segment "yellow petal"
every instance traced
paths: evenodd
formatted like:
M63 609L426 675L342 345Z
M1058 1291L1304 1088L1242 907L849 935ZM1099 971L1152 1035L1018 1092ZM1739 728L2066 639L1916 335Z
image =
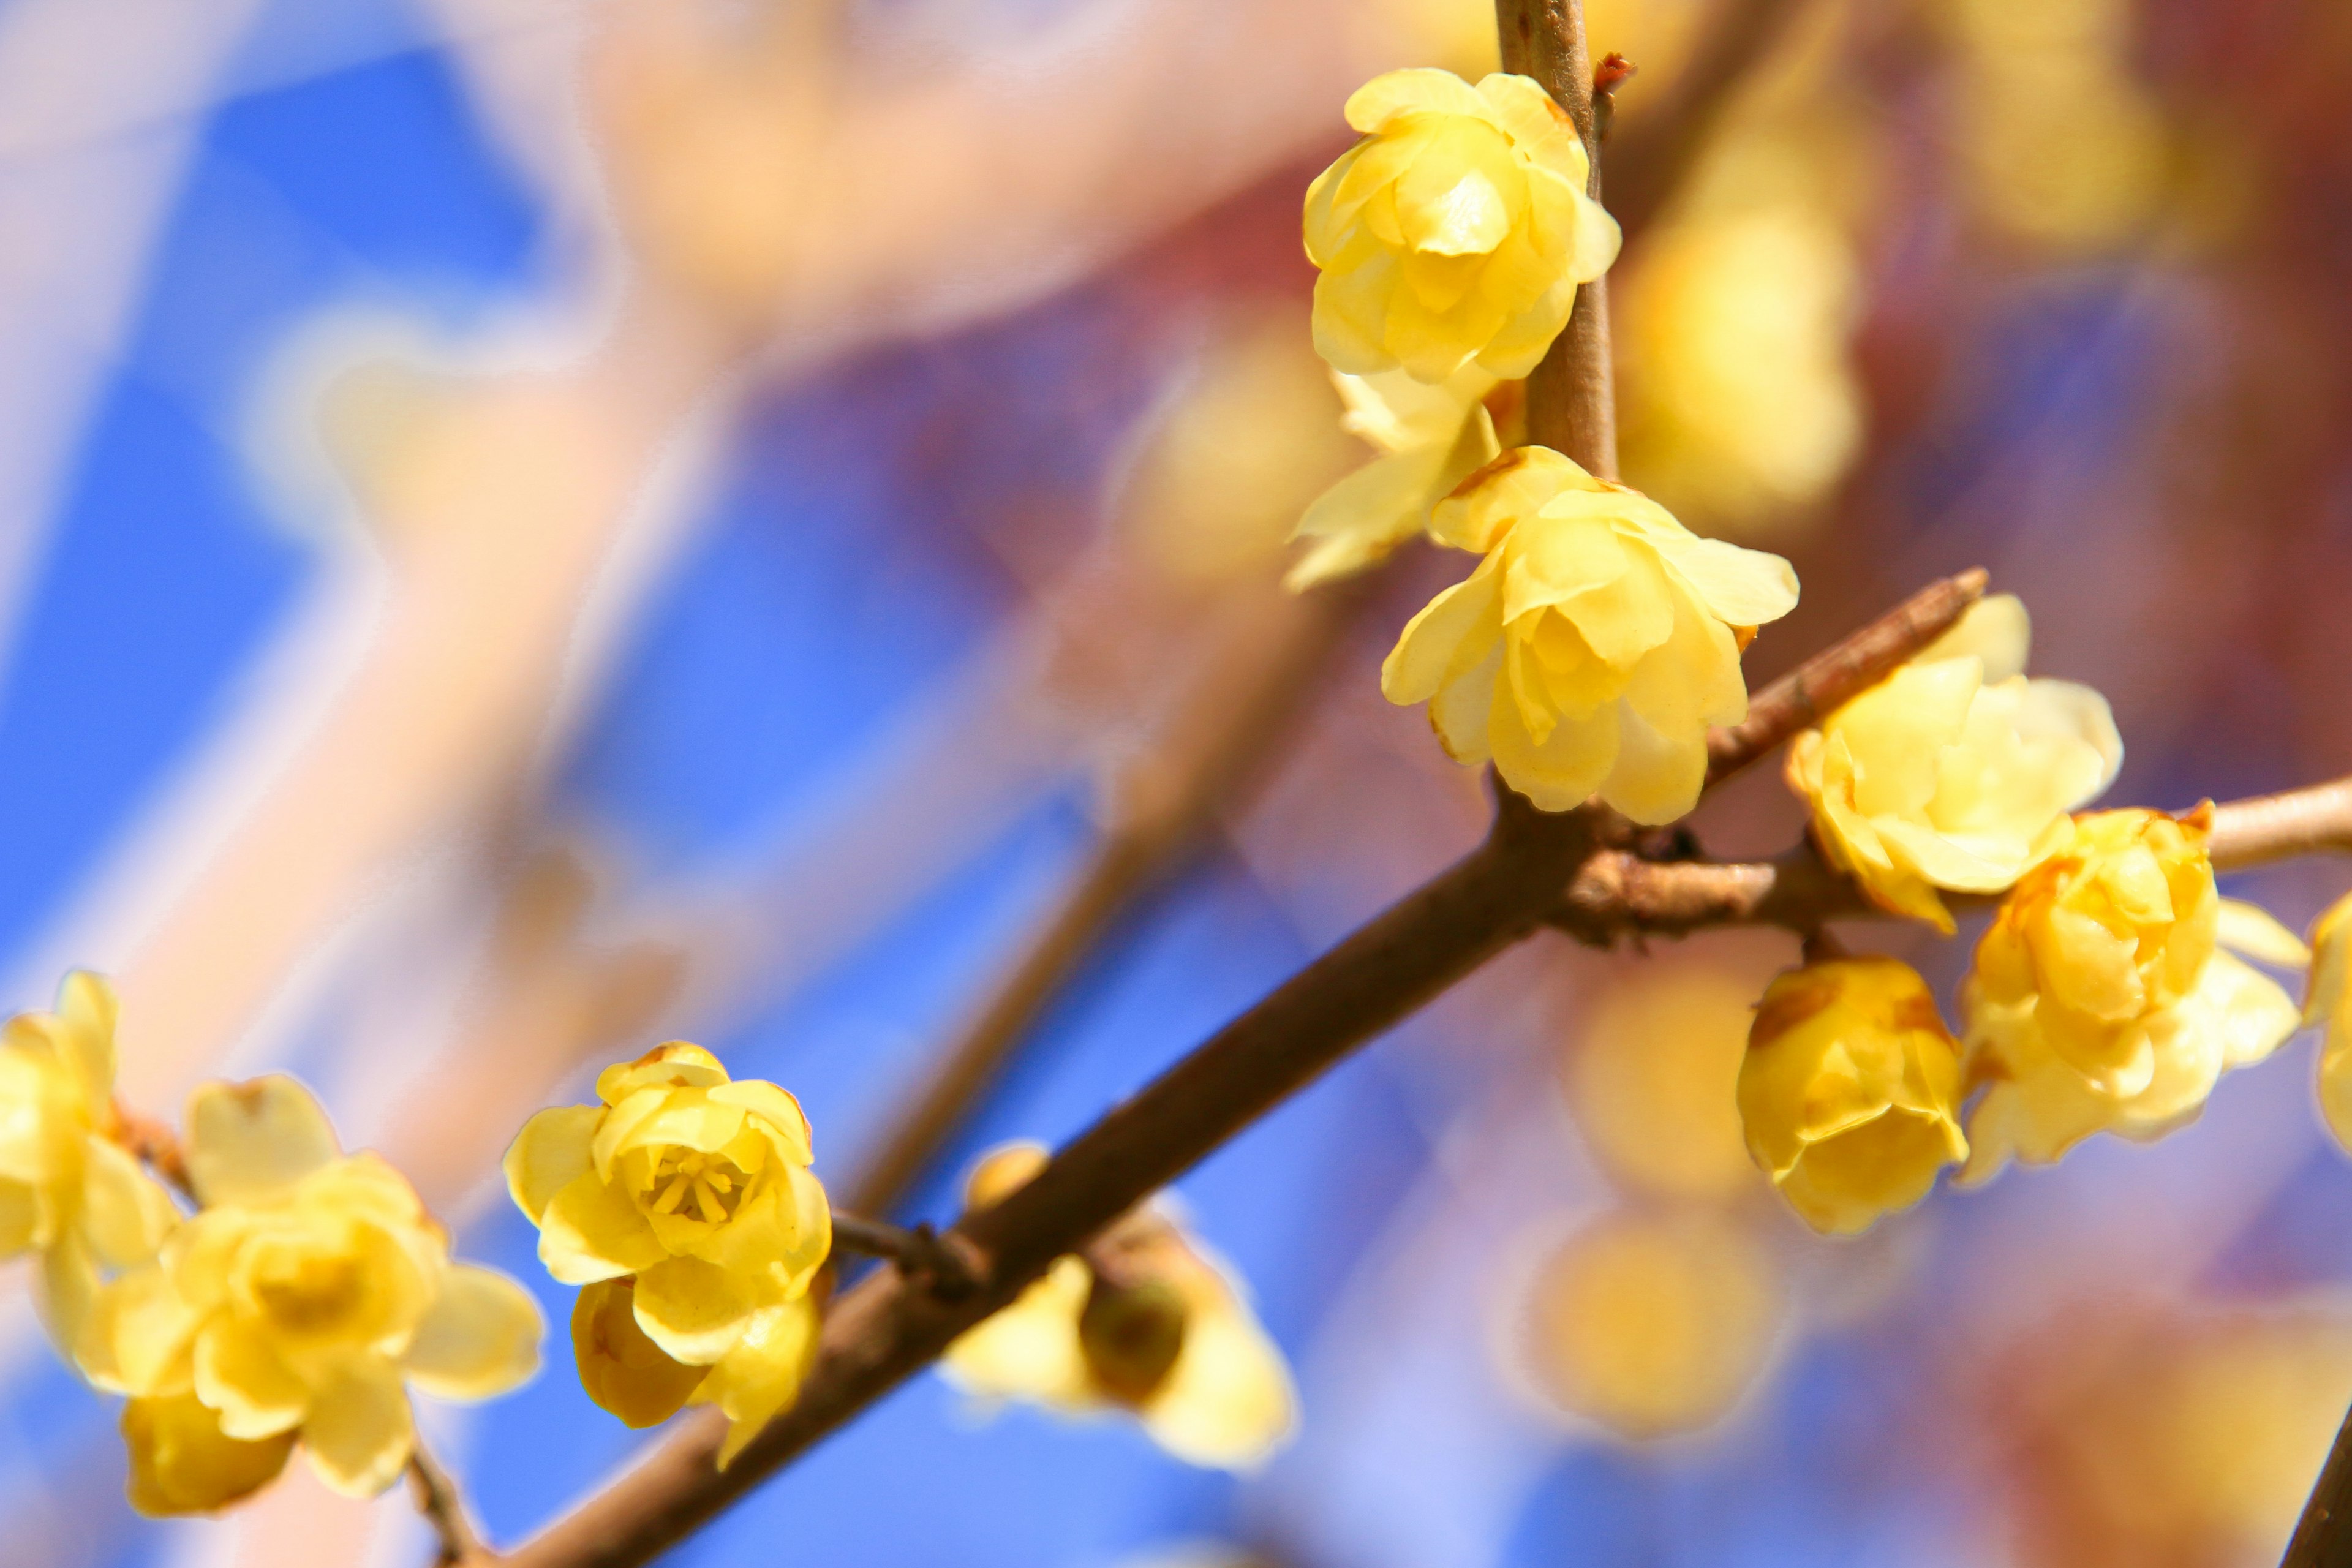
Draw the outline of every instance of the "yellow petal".
M813 1162L810 1124L796 1098L774 1083L757 1079L735 1081L710 1089L708 1095L713 1102L738 1107L761 1119L780 1139L786 1157L803 1166Z
M253 1441L294 1428L304 1420L312 1401L310 1388L262 1335L225 1314L207 1325L195 1340L194 1360L194 1392L203 1402L219 1413L222 1430L232 1437Z
M1408 623L1382 666L1381 690L1389 701L1402 706L1429 700L1454 673L1475 666L1501 632L1499 604L1503 563L1500 553L1489 555L1467 579L1437 595Z
M2016 595L2003 594L1979 599L1970 606L1950 628L1915 657L1915 662L1927 663L1947 658L1978 657L1987 683L2000 683L2024 673L2031 647L2031 619L2023 605Z
M390 1362L371 1355L349 1363L335 1381L319 1390L301 1433L302 1446L314 1470L330 1488L347 1496L367 1499L383 1491L400 1477L414 1449L413 1415L398 1371Z
M635 1320L650 1339L675 1360L690 1364L712 1365L741 1341L756 1310L776 1303L782 1289L758 1277L729 1270L699 1258L681 1258L665 1260L638 1272L635 1293Z
M985 1398L1024 1398L1062 1407L1082 1405L1092 1402L1091 1384L1079 1344L1078 1323L1091 1287L1091 1273L1076 1257L1063 1257L1010 1304L953 1341L940 1363L943 1374L966 1392Z
M1659 530L1649 534L1650 543L1694 589L1717 620L1735 626L1754 626L1778 620L1793 609L1799 599L1799 585L1792 567L1783 557L1697 536Z
M804 1295L760 1312L740 1343L715 1366L695 1395L698 1402L716 1405L730 1424L716 1462L723 1470L774 1416L792 1405L816 1352L821 1323L814 1300Z
M300 1178L337 1159L340 1149L331 1124L310 1091L289 1076L272 1075L240 1084L209 1083L197 1088L187 1111L187 1160L192 1184L205 1205L263 1203L278 1196Z
M555 1194L590 1171L592 1143L605 1109L601 1106L570 1106L540 1110L528 1121L503 1159L509 1192L520 1210L537 1226Z
M63 1027L58 1046L93 1104L104 1105L112 1095L116 1068L116 1035L118 1004L110 984L101 976L87 971L70 971L60 984L56 1014Z
M482 1400L502 1394L527 1381L538 1369L544 1322L536 1300L519 1282L496 1270L470 1264L456 1264L444 1276L438 1296L423 1319L402 1362L408 1378L426 1394L455 1400Z
M1246 1310L1234 1301L1219 1310L1195 1310L1188 1322L1182 1347L1161 1389L1140 1412L1148 1432L1168 1452L1193 1465L1239 1470L1257 1468L1293 1435L1297 1425L1297 1400L1286 1363L1276 1347Z
M129 1458L128 1496L140 1513L156 1517L215 1511L247 1497L277 1477L292 1450L296 1436L290 1431L260 1442L239 1441L222 1433L216 1415L192 1394L130 1401L120 1420Z
M1371 79L1349 97L1342 111L1349 126L1361 133L1371 134L1400 114L1431 111L1486 117L1488 105L1468 83L1451 72L1428 67L1391 70Z
M609 1105L616 1105L620 1100L643 1089L660 1087L711 1087L730 1081L725 1068L711 1053L689 1042L675 1041L663 1044L631 1062L606 1068L599 1076L596 1086L598 1096Z
M1602 800L1637 824L1660 826L1685 816L1696 806L1706 777L1708 757L1705 731L1698 728L1673 737L1661 734L1638 713L1622 705L1619 711L1617 756L1610 773L1596 790Z
M83 1233L100 1260L114 1268L126 1268L152 1258L180 1217L167 1192L121 1145L93 1133L85 1136L80 1218Z
M202 1318L173 1287L169 1272L158 1264L134 1269L107 1285L98 1297L77 1358L86 1376L99 1388L136 1396L158 1395L185 1385L190 1375L189 1350Z
M2215 939L2222 945L2274 968L2306 969L2313 962L2312 950L2273 917L2254 903L2223 898L2218 901L2219 922Z
M539 1254L551 1276L563 1284L583 1284L643 1271L667 1256L645 1217L623 1193L591 1172L561 1189L543 1212Z
M639 1327L635 1317L633 1281L625 1278L590 1285L580 1292L572 1318L572 1336L582 1385L596 1404L631 1426L640 1428L660 1424L677 1412L710 1373L707 1367L685 1365L666 1354Z

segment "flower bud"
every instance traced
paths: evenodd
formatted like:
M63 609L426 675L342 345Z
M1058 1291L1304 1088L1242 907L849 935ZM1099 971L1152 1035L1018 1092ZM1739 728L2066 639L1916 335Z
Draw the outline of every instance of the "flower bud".
M686 1365L669 1357L638 1325L634 1311L634 1279L626 1277L583 1287L575 1302L571 1327L579 1374L584 1390L596 1404L635 1429L658 1425L681 1408L709 1372L709 1367Z

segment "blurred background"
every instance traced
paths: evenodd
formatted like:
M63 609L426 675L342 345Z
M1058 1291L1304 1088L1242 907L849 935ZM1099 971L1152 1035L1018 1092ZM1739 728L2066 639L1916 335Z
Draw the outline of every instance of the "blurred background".
M5 0L0 58L0 964L9 1009L42 1006L70 963L118 978L129 1098L168 1112L201 1078L288 1068L413 1177L471 1254L530 1281L554 1325L546 1373L509 1400L422 1416L499 1541L534 1530L642 1441L588 1404L568 1365L567 1312L495 1174L512 1130L607 1060L682 1036L802 1096L836 1192L1032 932L1236 711L1257 713L1199 828L1150 853L1099 945L902 1212L944 1219L971 1154L1003 1137L1065 1138L1357 921L1475 841L1486 802L1374 677L1402 619L1466 563L1416 546L1360 589L1291 601L1275 586L1304 501L1364 458L1307 343L1303 188L1346 145L1345 95L1393 65L1493 68L1492 12L1471 0ZM1794 943L1746 931L1615 956L1535 941L1303 1095L1181 1184L1200 1230L1244 1273L1301 1383L1298 1439L1254 1476L1187 1470L1126 1424L977 1413L924 1376L675 1555L677 1563L1106 1568L2227 1564L2273 1561L2352 1388L2352 1173L2311 1108L2309 1041L2224 1082L2203 1121L2151 1148L2106 1142L1829 1244L1779 1210L1740 1149L1730 1089L1749 1004ZM2352 11L2331 0L1588 0L1593 48L1633 58L1605 165L1630 243L1612 280L1627 476L1699 530L1790 555L1806 595L1748 658L1761 679L1939 574L1981 563L2035 614L2037 668L2107 692L2131 751L2114 801L2180 807L2352 771ZM16 1275L0 1310L0 1555L23 1565L415 1564L429 1547L403 1495L344 1503L301 1468L223 1521L143 1522L124 1505L114 1410L53 1363ZM1764 769L1701 815L1710 849L1764 853L1793 839L1800 813ZM2352 877L2305 862L2231 887L2300 927ZM1857 935L1953 983L1969 949L1892 926Z

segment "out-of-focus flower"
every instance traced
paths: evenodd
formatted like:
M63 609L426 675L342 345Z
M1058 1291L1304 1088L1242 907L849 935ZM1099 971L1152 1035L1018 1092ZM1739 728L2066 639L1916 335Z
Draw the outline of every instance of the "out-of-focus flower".
M813 1173L808 1123L793 1096L765 1080L732 1080L710 1052L675 1041L599 1075L599 1105L543 1110L528 1122L505 1158L509 1194L541 1229L540 1256L557 1280L588 1287L628 1281L584 1299L574 1310L573 1335L584 1384L599 1403L635 1426L667 1418L677 1403L651 1414L683 1380L652 1363L613 1318L625 1308L632 1323L667 1359L709 1372L689 1388L693 1396L719 1405L731 1421L724 1463L795 1394L814 1343L814 1311L803 1299L831 1247L830 1207Z
M1120 511L1150 558L1180 583L1213 584L1263 571L1283 552L1286 531L1309 500L1356 458L1354 445L1332 421L1337 404L1328 374L1307 342L1298 311L1267 308L1219 323L1186 377L1149 426L1126 479Z
M1563 1072L1568 1096L1587 1143L1613 1176L1631 1185L1669 1199L1723 1200L1761 1191L1746 1147L1734 1093L1752 1018L1758 982L1724 964L1659 953L1621 974L1593 1003Z
M1525 376L1538 362L1570 314L1577 285L1599 278L1616 258L1618 226L1586 193L1590 163L1569 118L1531 79L1489 74L1475 88L1448 71L1423 68L1389 72L1360 88L1345 105L1346 119L1364 138L1312 183L1303 225L1307 253L1321 270L1313 297L1317 350L1339 370L1367 376L1402 366L1422 382L1443 383L1473 360L1499 378Z
M1612 315L1626 352L1622 402L1625 470L1666 504L1713 531L1756 533L1822 499L1844 474L1860 445L1861 396L1847 345L1854 287L1850 242L1821 205L1784 201L1767 206L1686 216L1663 228L1647 242L1640 268L1612 285Z
M1399 370L1369 378L1332 373L1349 409L1343 426L1379 448L1383 455L1338 481L1315 500L1299 520L1293 537L1316 541L1286 576L1286 586L1297 593L1375 564L1427 527L1432 510L1462 480L1500 454L1503 446L1487 400L1498 388L1493 375L1472 364L1433 387Z
M1786 778L1811 808L1813 831L1825 854L1884 909L1928 921L1948 935L1956 927L1937 889L1986 893L2004 890L2053 849L2065 832L2065 814L2103 792L2121 764L2122 744L2105 698L2085 686L2022 676L2031 632L2022 606L2012 595L1980 601L1944 639L1797 738L1790 750Z
M2152 1141L2197 1116L2223 1072L2263 1059L2296 1029L2299 1011L2283 988L2225 950L2232 945L2270 962L2291 961L2304 950L2292 935L2253 906L2219 900L2208 938L2187 937L2183 953L2160 957L2153 978L2172 998L2127 1020L2108 1040L2123 1040L2124 1051L2096 1049L2101 1040L2075 1018L2044 1019L2050 995L2031 987L2020 991L2012 959L1997 958L1990 974L1981 964L1963 987L1969 1089L1985 1089L1969 1117L1970 1158L1960 1179L1971 1186L1991 1178L2011 1157L2026 1163L2053 1163L2081 1139L2103 1131L2137 1141ZM2101 958L2091 932L2081 932L2063 963L2077 1000L2092 994L2091 978ZM2168 969L2201 947L2204 957L2182 989ZM2100 1070L2087 1073L2061 1050L2085 1057ZM2049 891L2037 883L2036 901Z
M168 1194L112 1137L119 1120L113 1102L116 1001L105 980L77 970L63 980L55 1012L16 1015L0 1037L0 1259L34 1250L40 1258L44 1313L58 1346L70 1355L83 1331L103 1268L123 1268L151 1258L178 1217Z
M298 1437L292 1429L254 1441L230 1437L222 1431L220 1414L191 1392L153 1398L133 1398L125 1405L121 1423L129 1458L128 1497L138 1510L154 1517L214 1511L253 1493L280 1473Z
M1530 1303L1531 1358L1544 1387L1560 1405L1627 1437L1644 1440L1702 1428L1723 1417L1752 1384L1769 1356L1784 1299L1780 1272L1769 1252L1745 1228L1719 1215L1700 1213L1664 1217L1633 1214L1615 1215L1570 1238L1537 1272Z
M1008 1306L952 1342L940 1363L946 1376L971 1394L992 1400L1023 1399L1073 1415L1121 1407L1136 1415L1160 1447L1192 1464L1234 1469L1252 1468L1285 1442L1296 1425L1296 1401L1286 1364L1243 1299L1236 1282L1168 1216L1146 1209L1131 1215L1097 1241L1087 1259L1062 1258ZM1044 1163L1044 1152L1033 1145L1011 1145L985 1158L968 1186L969 1202L983 1207L1025 1182Z
M1923 977L1892 958L1869 957L1827 961L1785 972L1771 983L1759 1006L1738 1079L1738 1101L1749 1149L1784 1199L1810 1226L1827 1234L1853 1234L1924 1197L1944 1166L1965 1158L1969 1147L1958 1121L1961 1078L1959 1054Z
M352 1496L373 1495L399 1475L415 1446L406 1384L446 1398L481 1400L516 1386L536 1369L541 1321L530 1295L502 1273L450 1260L446 1237L403 1176L372 1154L343 1155L319 1104L291 1079L270 1077L240 1085L207 1084L191 1099L186 1161L202 1209L172 1235L157 1258L103 1288L84 1342L83 1369L94 1383L146 1405L125 1427L147 1450L143 1495L151 1501L190 1496L207 1508L257 1484L268 1452L281 1464L293 1434L326 1483ZM214 1416L219 1440L184 1402L191 1398Z
M1748 697L1739 664L1743 634L1792 608L1798 595L1794 574L1781 558L1695 536L1639 492L1597 479L1548 447L1518 447L1434 510L1432 531L1441 542L1486 553L1470 578L1438 595L1407 625L1381 670L1384 695L1399 705L1427 701L1433 726L1451 756L1468 766L1493 760L1505 781L1546 810L1569 810L1594 794L1637 822L1660 825L1684 815L1695 805L1706 776L1707 728L1744 718Z
M2311 928L2310 945L2314 954L2302 1023L2325 1030L2318 1068L2318 1101L2326 1123L2341 1145L2352 1151L2352 895L2346 896L2323 913Z

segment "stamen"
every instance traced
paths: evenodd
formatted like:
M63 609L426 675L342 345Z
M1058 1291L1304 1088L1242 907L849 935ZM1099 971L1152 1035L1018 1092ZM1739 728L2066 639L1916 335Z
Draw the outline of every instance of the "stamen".
M706 1183L697 1182L693 1189L698 1207L703 1219L711 1224L722 1224L728 1216L726 1211Z
M675 1177L660 1195L655 1205L656 1212L668 1214L677 1209L683 1201L690 1183L687 1176L681 1174Z

